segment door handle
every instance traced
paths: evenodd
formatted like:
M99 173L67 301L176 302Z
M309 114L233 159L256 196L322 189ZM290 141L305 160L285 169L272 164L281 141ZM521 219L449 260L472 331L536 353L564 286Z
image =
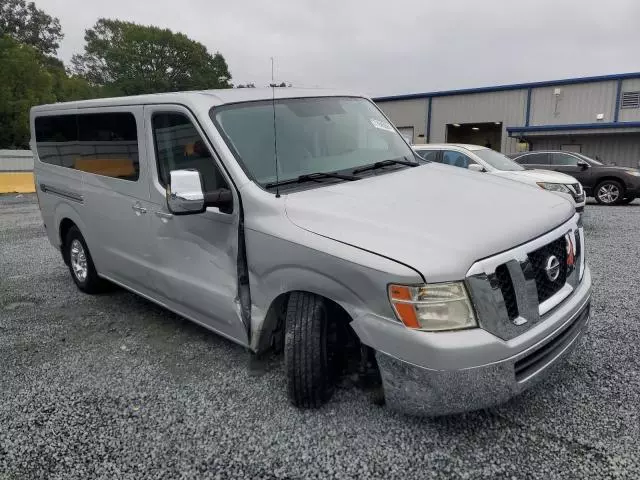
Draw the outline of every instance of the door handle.
M156 211L155 214L158 217L164 220L168 220L173 218L173 214L160 211Z
M133 206L132 204L132 208L136 213L137 215L144 214L146 214L147 210L147 209L143 207L139 204L134 204Z

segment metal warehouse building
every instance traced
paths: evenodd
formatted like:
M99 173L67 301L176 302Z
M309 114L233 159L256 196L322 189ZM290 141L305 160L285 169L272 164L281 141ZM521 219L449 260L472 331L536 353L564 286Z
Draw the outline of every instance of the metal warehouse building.
M505 153L513 153L518 151L552 149L577 151L605 162L623 166L638 167L640 160L640 72L631 73L479 88L381 97L374 100L395 124L403 135L412 143L469 143L483 145Z

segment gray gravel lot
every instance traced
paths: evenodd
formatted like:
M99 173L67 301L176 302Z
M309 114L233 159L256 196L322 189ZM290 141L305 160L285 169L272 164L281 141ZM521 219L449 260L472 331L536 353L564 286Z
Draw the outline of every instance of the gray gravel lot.
M587 204L585 216L589 258L594 278L593 319L580 348L549 380L503 406L487 411L435 419L409 418L369 403L364 393L348 385L340 389L328 406L316 411L299 411L288 405L281 364L261 375L251 375L244 349L121 289L97 297L79 293L60 257L45 237L35 197L0 196L0 480L31 478L70 479L105 478L423 478L640 478L640 204L607 208Z

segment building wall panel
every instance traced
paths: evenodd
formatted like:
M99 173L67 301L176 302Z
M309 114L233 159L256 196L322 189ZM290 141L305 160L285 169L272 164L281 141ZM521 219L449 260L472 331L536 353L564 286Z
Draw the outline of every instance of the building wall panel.
M437 143L446 142L446 125L456 123L468 123L501 122L503 127L500 151L507 153L512 153L516 151L517 139L508 137L506 126L519 126L525 124L527 89L517 90L438 97L433 98L431 125L431 143Z
M622 109L622 107L619 111L619 122L628 121L640 121L640 108L632 108ZM636 92L640 91L640 79L627 79L622 82L621 92Z
M603 122L612 122L614 118L617 81L607 81L603 82L534 88L532 92L530 125L557 125L574 124L597 123L597 114L604 114ZM553 94L556 89L561 90L559 95Z
M425 135L425 130L427 110L427 99L416 99L414 100L386 101L378 103L378 105L384 113L388 116L395 126L399 128L404 127L413 127L414 131L413 143L425 143L425 137L419 137L419 135Z

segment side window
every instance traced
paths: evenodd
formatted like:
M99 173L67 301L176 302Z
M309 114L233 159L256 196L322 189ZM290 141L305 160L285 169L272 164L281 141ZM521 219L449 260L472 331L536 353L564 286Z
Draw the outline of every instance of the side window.
M551 153L551 164L555 166L577 166L578 159L571 155L563 153Z
M35 120L35 129L36 145L38 156L41 162L61 166L73 168L73 163L77 148L78 135L76 115L39 116Z
M138 140L136 122L133 114L125 112L116 112L112 113L100 113L37 117L35 121L36 147L39 159L43 162L95 174L135 181L139 176Z
M133 181L137 181L139 177L139 162L137 128L136 121L133 114L125 112L114 112L110 113L82 114L77 115L78 125L78 143L79 155L75 158L73 168L98 175Z
M471 164L477 163L470 158L462 153L455 151L444 151L442 163L457 167L466 168Z
M516 159L517 163L525 165L548 165L549 161L548 159L549 155L546 153L534 153L525 155Z
M438 155L438 151L436 150L416 150L416 153L421 157L426 160L436 162L437 160Z
M152 122L159 180L162 186L166 187L169 181L169 174L172 170L189 169L195 169L199 171L202 177L205 191L210 192L222 188L228 188L227 184L219 171L209 150L189 118L182 114L173 112L153 114Z

